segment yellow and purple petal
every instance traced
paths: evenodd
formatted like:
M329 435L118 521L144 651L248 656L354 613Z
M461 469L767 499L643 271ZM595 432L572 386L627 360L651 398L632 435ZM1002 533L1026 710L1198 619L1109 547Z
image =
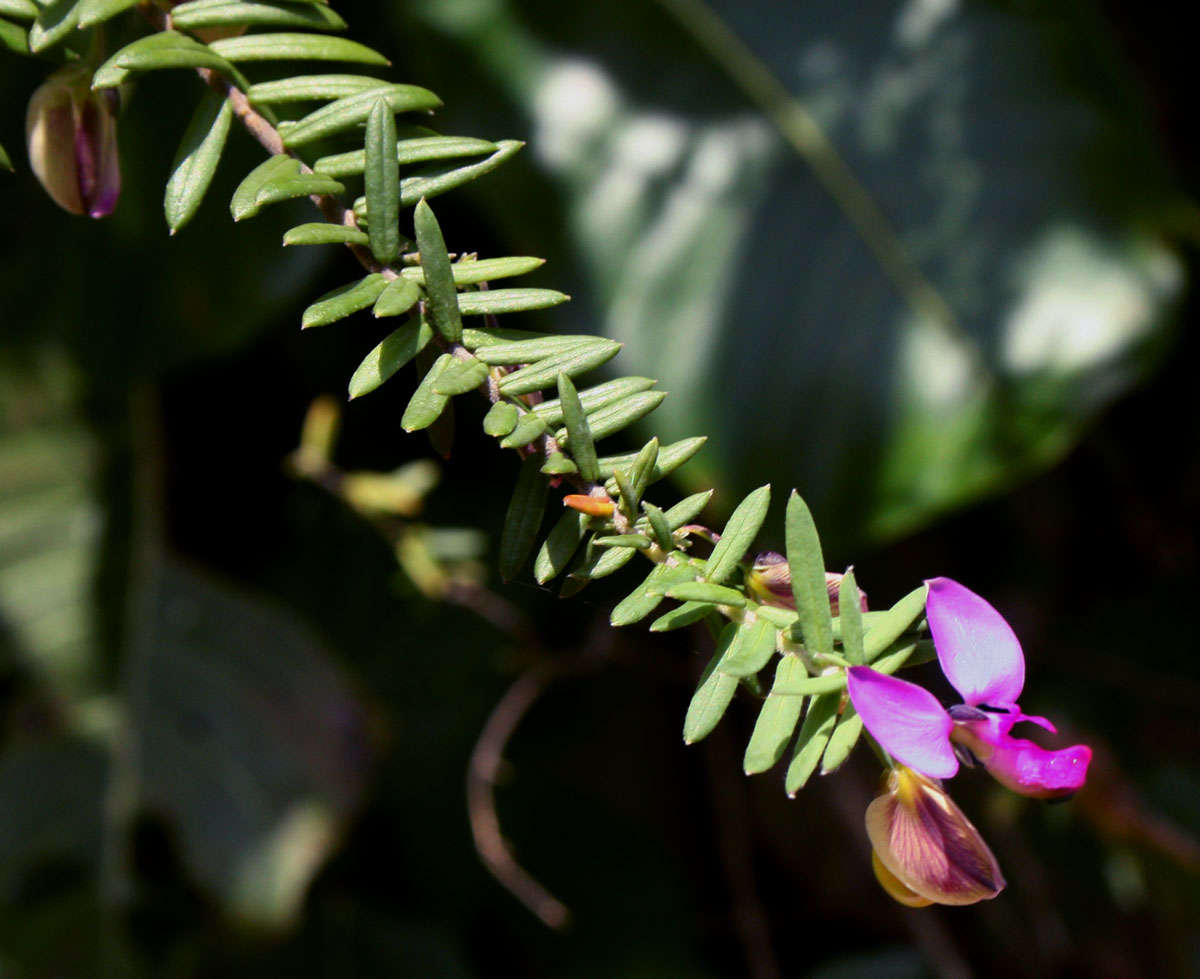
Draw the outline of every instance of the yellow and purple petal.
M941 666L946 677L969 705L989 704L998 706L1016 703L1023 687L1025 670L1022 649L1012 629L996 609L980 596L949 578L935 578L927 581L926 616Z
M847 684L850 697L866 728L879 744L898 762L932 778L950 778L957 772L959 764L949 739L954 721L931 693L914 684L876 672L868 667L853 667L847 673Z
M996 859L978 832L938 783L901 766L889 773L885 791L868 806L865 822L876 860L887 873L875 872L888 893L909 907L925 904L966 905L995 897L1006 886Z

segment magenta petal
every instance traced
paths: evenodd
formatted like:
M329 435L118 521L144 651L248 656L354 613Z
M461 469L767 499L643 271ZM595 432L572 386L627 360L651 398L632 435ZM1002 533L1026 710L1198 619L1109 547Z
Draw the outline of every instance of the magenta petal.
M958 761L949 740L953 721L934 696L919 686L875 671L867 667L854 667L848 670L848 688L850 697L867 730L895 760L931 778L950 778L958 771Z
M1003 617L983 598L949 578L936 578L927 581L926 615L943 672L968 705L1014 703L1018 700L1024 681L1024 658L1017 638Z

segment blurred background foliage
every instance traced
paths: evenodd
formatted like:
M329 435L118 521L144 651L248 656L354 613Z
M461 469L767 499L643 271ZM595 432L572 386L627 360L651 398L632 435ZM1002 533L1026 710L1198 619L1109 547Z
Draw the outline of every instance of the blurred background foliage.
M712 436L678 490L716 485L726 508L754 485L796 486L812 504L832 568L853 560L874 606L885 607L925 576L948 574L993 598L1018 629L1030 660L1029 709L1064 718L1099 751L1092 785L1065 807L1013 799L968 773L954 791L996 850L1011 888L987 906L914 912L892 905L872 881L861 817L876 778L869 757L787 801L777 772L747 781L737 769L754 710L735 710L709 741L685 751L678 732L707 639L609 630L604 583L565 603L527 582L501 587L488 569L515 469L461 416L455 453L431 476L425 439L402 437L403 382L345 407L331 460L294 455L309 404L344 383L379 332L368 318L299 336L299 310L346 275L348 256L276 246L290 216L270 214L234 229L221 203L260 153L236 136L196 223L169 240L161 218L162 185L200 83L181 72L140 84L120 126L126 190L112 220L86 223L54 209L23 166L20 108L47 68L33 59L0 60L0 138L19 168L6 182L0 347L0 643L5 742L0 757L0 976L414 975L657 976L1191 975L1200 972L1200 746L1195 721L1200 685L1191 602L1197 585L1198 417L1194 393L1197 145L1183 92L1191 77L1191 44L1145 4L928 1L846 4L621 0L595 7L522 0L339 2L353 34L389 54L395 78L428 86L445 98L442 132L531 142L516 161L438 207L451 249L548 257L537 283L571 291L576 301L529 323L622 339L620 371L659 377L671 396L648 423L660 437ZM508 745L498 814L524 865L572 909L567 932L548 932L487 874L473 849L462 779L474 742L513 677L532 669L552 678ZM761 543L778 547L782 505Z

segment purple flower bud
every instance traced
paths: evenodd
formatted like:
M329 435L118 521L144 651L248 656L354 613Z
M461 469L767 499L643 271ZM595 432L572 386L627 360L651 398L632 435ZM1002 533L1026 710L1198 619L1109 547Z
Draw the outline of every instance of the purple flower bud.
M901 765L889 772L884 792L868 806L865 823L873 849L873 864L878 881L895 900L916 908L930 904L965 905L996 897L1006 884L994 855L977 830L937 782Z
M777 552L761 552L756 557L747 579L751 592L761 603L786 608L795 609L795 602L791 587L791 577L786 558ZM844 574L826 572L826 586L832 615L838 616L840 587ZM867 594L860 590L860 609L864 612L868 610Z
M120 172L116 135L117 93L111 89L92 91L90 85L92 71L89 65L77 61L56 71L35 91L29 102L26 120L27 149L32 170L50 197L64 210L97 218L107 216L115 208L120 189Z

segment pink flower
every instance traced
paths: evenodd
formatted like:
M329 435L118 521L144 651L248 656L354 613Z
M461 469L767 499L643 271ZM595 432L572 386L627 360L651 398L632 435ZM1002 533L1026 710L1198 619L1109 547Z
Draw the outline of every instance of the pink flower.
M946 711L931 693L916 685L860 666L848 670L848 692L868 731L895 760L931 778L946 779L956 774L960 763L955 747L965 748L1000 782L1017 793L1042 798L1062 797L1074 793L1083 785L1092 751L1085 744L1053 751L1009 734L1016 722L1030 721L1056 734L1054 727L1047 719L1023 714L1017 702L1024 684L1024 659L1019 642L1004 618L980 596L950 579L938 578L927 581L926 616L943 672L965 702Z

